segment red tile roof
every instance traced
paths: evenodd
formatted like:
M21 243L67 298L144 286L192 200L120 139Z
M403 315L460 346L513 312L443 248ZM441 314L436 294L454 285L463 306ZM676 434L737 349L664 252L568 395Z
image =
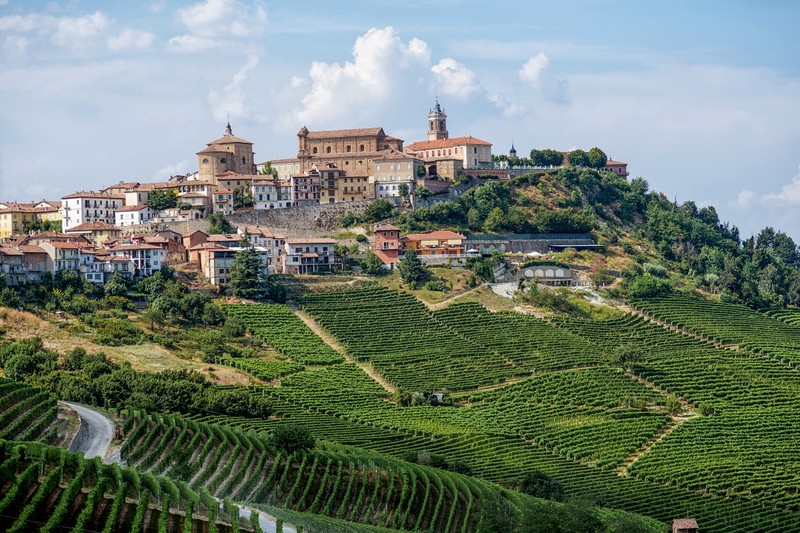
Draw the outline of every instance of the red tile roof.
M116 209L116 212L126 212L141 211L149 208L149 206L147 205L140 205L138 206L124 206Z
M374 127L372 128L362 128L348 129L332 130L308 131L306 135L307 139L327 139L347 137L386 137L382 127Z
M698 529L698 525L695 519L691 518L684 518L680 519L673 519L673 528L682 529Z
M378 224L377 226L376 224L374 231L399 231L399 228L396 227L390 224Z
M121 231L121 228L108 224L104 222L96 221L98 222L86 222L79 225L64 231L67 233L75 233L91 231Z
M407 151L415 151L452 147L466 145L479 145L490 146L493 144L486 141L469 136L459 137L439 140L423 141L416 142L406 147Z
M120 195L104 194L106 193L91 191L79 191L72 194L62 197L62 199L90 198L100 199L119 200L124 200L124 196Z
M326 238L287 238L286 241L287 244L335 244L337 240Z
M417 234L411 234L400 237L403 239L416 241L427 240L454 240L456 239L465 240L466 236L450 231L440 230L427 233Z

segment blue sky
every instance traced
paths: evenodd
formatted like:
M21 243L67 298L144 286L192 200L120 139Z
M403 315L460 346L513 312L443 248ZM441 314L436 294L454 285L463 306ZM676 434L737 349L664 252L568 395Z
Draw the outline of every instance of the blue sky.
M297 146L296 133L303 124L312 129L380 126L409 143L424 137L427 111L437 96L447 111L450 135L471 135L493 142L495 153L506 153L512 141L521 154L533 148L571 149L598 146L669 197L712 206L747 236L770 224L800 240L800 57L796 33L800 2L690 1L653 2L596 0L566 2L336 1L275 2L252 0L161 0L130 2L0 0L0 199L23 201L57 197L82 189L97 189L117 181L161 179L196 168L195 152L222 133L228 115L236 134L253 141L257 161L294 156Z

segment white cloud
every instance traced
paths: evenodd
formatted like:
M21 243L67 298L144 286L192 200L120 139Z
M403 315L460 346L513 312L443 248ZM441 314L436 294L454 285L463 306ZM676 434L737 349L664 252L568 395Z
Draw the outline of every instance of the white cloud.
M118 36L108 38L108 43L109 49L116 51L128 49L146 49L150 47L154 41L155 37L153 33L132 29L125 29Z
M465 100L479 88L474 72L461 63L451 58L443 58L435 65L430 69L434 74L437 90L446 95L450 95Z
M212 89L209 94L209 101L212 106L212 110L214 118L221 121L227 117L236 118L246 117L250 114L248 108L242 86L246 81L250 72L258 65L258 56L251 55L246 62L235 74L229 84L225 86L223 90Z
M535 88L538 88L540 84L540 79L545 69L549 66L550 61L543 51L536 55L537 56L532 57L526 62L518 73L521 80L530 84Z
M770 193L762 196L762 200L766 202L775 202L792 205L800 205L800 172L792 178L791 182L783 186L779 193Z
M237 0L206 0L178 10L178 16L189 31L191 35L208 38L212 38L220 36L231 37L244 37L257 34L262 32L267 21L267 14L263 5L259 2L248 6Z
M757 197L756 193L750 190L745 189L745 190L740 191L734 203L735 207L745 208L749 207Z
M218 44L214 39L189 35L180 35L169 39L168 45L171 49L184 52L197 52L212 48Z
M10 55L14 55L18 56L25 53L31 40L27 37L18 35L7 35L4 44L4 50Z
M380 29L373 28L357 38L352 50L353 60L343 64L335 63L313 62L309 70L309 89L302 98L300 107L285 119L290 123L315 124L323 123L329 125L344 121L350 122L375 117L380 109L390 103L396 106L394 99L414 90L431 77L429 66L431 52L426 42L415 38L404 44L392 26Z
M58 21L53 41L59 46L72 49L78 49L86 47L92 42L101 37L109 26L111 22L105 13L98 11L93 14L79 17L61 17Z
M33 13L26 15L9 15L0 17L0 31L6 32L25 33L40 29L44 26L50 27L55 19L51 17Z

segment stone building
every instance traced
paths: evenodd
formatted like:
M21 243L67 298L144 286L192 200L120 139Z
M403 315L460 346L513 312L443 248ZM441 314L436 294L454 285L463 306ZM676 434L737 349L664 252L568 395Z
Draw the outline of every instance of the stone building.
M227 170L241 175L251 175L256 173L254 161L254 155L251 142L233 135L230 123L228 123L223 136L208 143L206 148L197 153L198 159L198 179L217 184L217 175Z

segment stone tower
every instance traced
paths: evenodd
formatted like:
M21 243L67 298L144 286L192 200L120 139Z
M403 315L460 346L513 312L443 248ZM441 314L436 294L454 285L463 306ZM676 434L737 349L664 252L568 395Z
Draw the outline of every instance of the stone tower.
M437 97L434 108L429 111L428 120L429 125L428 132L428 141L439 140L444 140L449 138L446 123L447 116L441 107Z
M225 134L220 138L208 143L206 148L197 153L198 159L198 179L216 184L218 173L228 170L246 175L255 174L254 154L251 142L233 135L230 123L225 127Z

